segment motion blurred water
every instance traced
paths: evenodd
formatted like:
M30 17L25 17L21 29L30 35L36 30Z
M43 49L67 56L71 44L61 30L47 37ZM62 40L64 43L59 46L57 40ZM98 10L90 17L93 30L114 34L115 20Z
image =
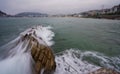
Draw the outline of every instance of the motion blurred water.
M82 61L82 66L86 66L86 64L90 64L87 66L91 65L90 68L87 68L88 70L93 67L96 68L97 66L102 67L105 67L114 69L118 71L120 71L120 66L119 68L120 62L120 21L118 20L96 19L78 18L55 18L47 17L43 18L0 18L0 46L2 46L14 39L22 32L28 28L38 25L48 26L52 26L52 30L55 34L55 36L53 39L53 40L55 43L52 47L56 55L62 52L62 56L59 57L58 55L56 57L57 65L61 64L58 60L64 61L61 57L66 58L65 60L69 61L67 59L66 56L68 56L68 59L71 59L71 62L66 62L68 63L72 63L72 66L76 66L76 69L78 65L74 64L79 62L78 61ZM61 68L66 68L68 71L69 65L67 64L63 64L66 66L60 66L58 69L57 67L57 72L58 72L63 69L61 69ZM70 53L68 54L64 54L65 52ZM77 55L77 56L70 56L72 55ZM77 59L75 59L75 57L79 58ZM77 60L78 60L77 62L73 62ZM83 62L84 61L88 62L87 63ZM81 70L85 69L84 67L83 69L79 69ZM1 54L3 52L1 51L0 51ZM60 70L58 70L59 68L60 68ZM70 72L65 72L68 73ZM96 66L94 66L95 64ZM86 74L86 71L85 72Z

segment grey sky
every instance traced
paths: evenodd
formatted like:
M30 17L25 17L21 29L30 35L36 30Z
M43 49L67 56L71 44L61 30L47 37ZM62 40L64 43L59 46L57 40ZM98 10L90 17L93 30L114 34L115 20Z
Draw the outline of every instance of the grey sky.
M85 11L95 9L101 9L103 4L104 6L104 8L109 8L115 5L120 4L120 0L0 0L0 10L1 10L9 14L15 14L21 12L39 12L43 13L56 14L62 14L73 13L77 12L76 13Z

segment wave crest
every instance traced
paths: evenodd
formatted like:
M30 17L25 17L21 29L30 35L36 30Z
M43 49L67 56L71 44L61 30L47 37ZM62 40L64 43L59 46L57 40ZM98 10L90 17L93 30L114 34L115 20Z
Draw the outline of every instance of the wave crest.
M62 52L56 54L56 58L57 68L55 74L83 74L87 74L98 69L102 67L109 68L113 69L119 72L120 72L120 68L119 67L120 63L120 59L119 55L118 57L109 57L97 52L87 51L83 51L85 52L78 50L80 49L68 49L70 50L66 50ZM61 72L62 70L62 73Z

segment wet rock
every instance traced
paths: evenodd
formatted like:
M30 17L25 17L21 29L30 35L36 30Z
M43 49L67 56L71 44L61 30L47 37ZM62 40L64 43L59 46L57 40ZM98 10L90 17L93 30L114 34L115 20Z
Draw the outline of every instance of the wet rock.
M53 73L56 67L55 58L53 53L50 47L44 45L39 43L35 38L30 35L26 35L22 38L24 39L28 39L30 41L29 45L31 48L31 54L33 58L33 59L35 62L34 68L35 68L36 73L34 74L40 74L43 70L43 74L49 74Z
M120 74L120 73L114 70L105 68L101 68L93 72L89 73L90 74Z
M44 74L47 73L45 74L50 74L51 72L55 70L56 66L55 59L51 49L50 48L43 45L40 45L36 46L34 44L31 50L31 52L33 59L34 59L36 64L35 65L35 66L37 73L40 73L43 68L44 70Z

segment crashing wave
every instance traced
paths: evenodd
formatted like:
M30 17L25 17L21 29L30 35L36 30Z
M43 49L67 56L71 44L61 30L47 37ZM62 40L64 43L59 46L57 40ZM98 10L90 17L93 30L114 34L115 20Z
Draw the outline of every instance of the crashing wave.
M35 42L37 42L42 45L46 46L50 46L54 44L54 40L53 42L52 40L55 35L54 32L51 31L52 27L48 26L49 27L36 26L38 27L35 27L28 29L20 34L16 39L10 42L2 47L0 47L0 74L33 74L34 70L33 68L33 64L35 63L31 55L31 49L32 45L29 43L36 44ZM66 50L55 55L56 67L55 73L53 74L86 74L96 70L102 67L100 67L100 66L108 68L114 69L120 72L120 66L119 68L120 62L120 56L116 57L108 57L100 53L96 52L87 51L83 52L79 50L73 49L68 49L70 50ZM30 36L33 41L32 42L28 39L25 39L25 37L28 37ZM90 61L91 59L95 61L96 59L98 64L98 66L92 61ZM90 60L87 59L89 58Z
M120 59L119 55L118 57L109 57L97 52L87 51L83 51L85 52L78 50L80 49L68 49L70 50L66 50L57 54L56 56L56 60L57 66L55 74L87 74L91 72L95 71L101 68L101 67L108 68L115 70L119 72L120 72L120 66L119 68L120 63ZM99 64L100 65L98 65L92 61L95 61ZM91 62L90 60L91 58L92 60ZM89 61L88 59L89 58Z
M53 33L50 29L52 28L50 26L46 27L39 26L32 28L28 29L20 34L19 37L18 37L14 40L5 45L0 48L0 74L33 74L33 72L35 72L33 68L33 64L35 63L31 55L31 50L32 46L38 44L46 46L51 46L54 42L53 43L52 39L54 36L54 31Z
M57 66L55 74L87 74L100 68L99 66L96 66L87 62L88 61L83 61L81 58L81 54L83 53L78 50L70 49L71 50L66 50L63 52L57 54L56 59Z

